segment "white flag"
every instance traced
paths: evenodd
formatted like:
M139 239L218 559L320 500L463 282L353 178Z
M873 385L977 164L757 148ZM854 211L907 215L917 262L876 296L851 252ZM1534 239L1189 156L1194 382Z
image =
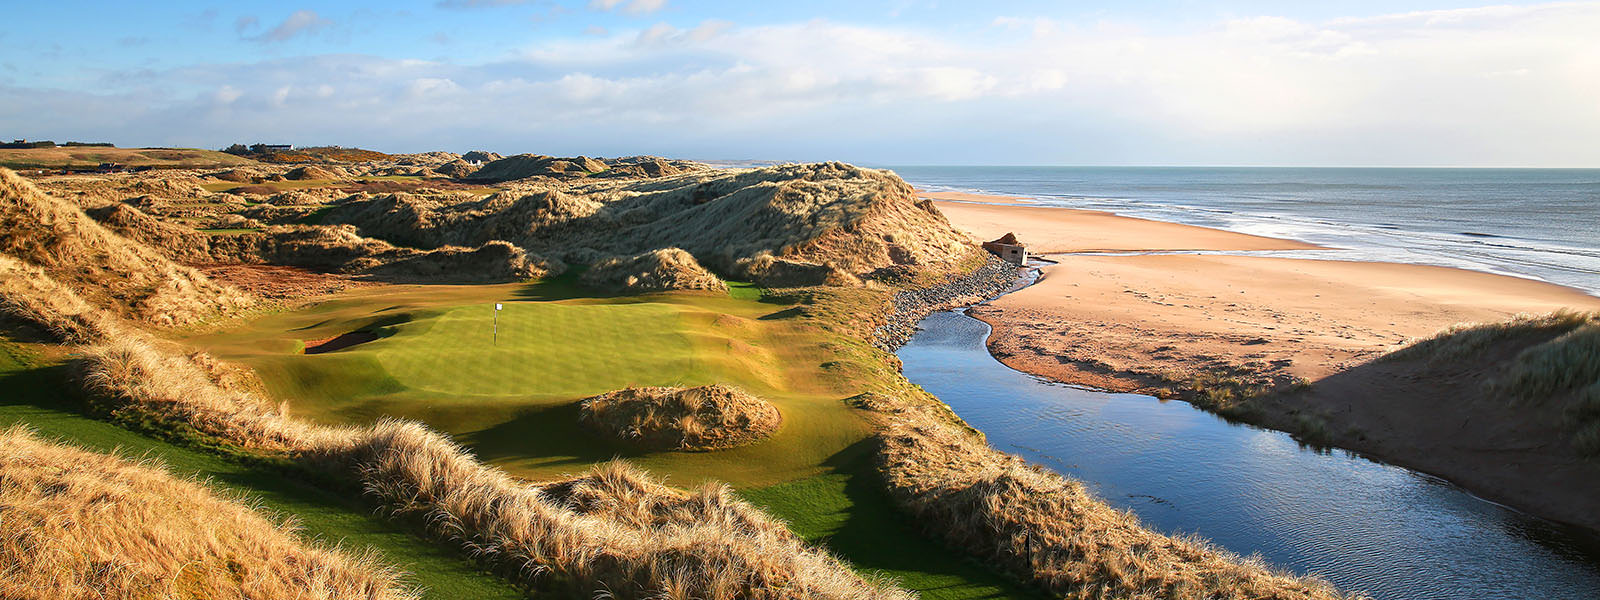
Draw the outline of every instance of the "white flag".
M495 310L500 311L498 310L502 310L502 304L500 303L496 303L495 306Z

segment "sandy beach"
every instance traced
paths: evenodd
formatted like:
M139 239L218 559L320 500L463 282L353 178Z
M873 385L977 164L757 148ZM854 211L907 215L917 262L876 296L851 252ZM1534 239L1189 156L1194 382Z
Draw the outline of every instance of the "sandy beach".
M1095 256L1052 255L1059 264L1045 267L1039 284L974 309L974 315L996 326L990 348L1010 366L1056 379L1122 391L1158 392L1161 386L1138 374L1188 373L1201 368L1246 365L1256 370L1315 380L1458 322L1496 321L1520 312L1546 312L1564 307L1600 309L1600 300L1569 288L1522 279L1448 268L1397 264L1243 256L1179 255Z
M1303 414L1326 426L1332 443L1451 479L1477 493L1544 516L1600 530L1590 499L1600 492L1600 466L1577 459L1560 433L1560 422L1497 402L1464 407L1448 382L1423 382L1371 359L1457 323L1498 321L1519 313L1541 313L1559 309L1600 310L1600 299L1570 288L1531 280L1450 268L1387 263L1188 253L1116 255L1073 253L1100 251L1120 252L1307 249L1308 244L1094 212L1045 207L939 203L951 223L981 240L1014 231L1031 250L1059 263L1043 268L1041 282L970 311L993 327L989 350L1007 366L1067 383L1180 398L1178 382L1206 372L1237 372L1274 384L1311 383L1309 391L1263 401L1250 421L1293 432Z

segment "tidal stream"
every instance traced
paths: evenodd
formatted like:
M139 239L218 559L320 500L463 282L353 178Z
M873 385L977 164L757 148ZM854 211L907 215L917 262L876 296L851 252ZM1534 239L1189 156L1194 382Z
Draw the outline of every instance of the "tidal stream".
M966 421L986 434L992 446L1080 480L1116 507L1133 510L1149 526L1169 534L1197 534L1241 555L1258 554L1273 566L1321 576L1346 591L1361 591L1381 599L1600 599L1600 540L1574 529L1537 519L1477 498L1440 479L1345 453L1309 450L1284 433L1230 423L1178 401L1163 402L1148 396L1099 392L1059 384L1010 369L986 352L989 325L956 312L936 312L922 321L920 331L899 353L907 377L950 405Z

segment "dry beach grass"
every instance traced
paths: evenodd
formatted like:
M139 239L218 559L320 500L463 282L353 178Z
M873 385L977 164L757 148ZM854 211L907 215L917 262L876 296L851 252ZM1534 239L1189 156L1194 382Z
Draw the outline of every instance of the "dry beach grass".
M344 551L310 546L299 539L290 523L274 523L239 503L214 496L203 484L173 478L158 465L135 462L46 442L19 427L0 432L0 597L17 600L61 600L89 598L257 599L261 598L409 600L418 596L400 582L400 574L369 556L353 556Z
M993 450L976 434L913 411L879 435L878 455L891 496L934 536L1047 591L1056 597L1091 599L1332 599L1344 597L1325 583L1274 571L1253 560L1241 558L1210 546L1202 540L1166 536L1144 527L1132 513L1115 509L1088 493L1078 482Z
M580 419L587 426L625 444L644 448L678 450L709 450L745 445L770 436L781 424L781 415L772 404L731 386L715 384L691 388L648 387L622 389L586 399L580 404Z

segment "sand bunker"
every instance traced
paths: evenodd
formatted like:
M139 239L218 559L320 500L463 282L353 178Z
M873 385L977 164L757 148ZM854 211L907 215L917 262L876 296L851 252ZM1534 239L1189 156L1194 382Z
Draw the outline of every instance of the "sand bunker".
M377 334L367 331L353 331L338 336L305 342L304 354L312 355L338 351L378 339Z
M692 388L648 387L622 389L583 400L580 406L580 421L586 426L607 436L636 447L654 450L713 450L747 445L766 438L777 430L782 420L778 410L771 404L731 386L716 384Z

